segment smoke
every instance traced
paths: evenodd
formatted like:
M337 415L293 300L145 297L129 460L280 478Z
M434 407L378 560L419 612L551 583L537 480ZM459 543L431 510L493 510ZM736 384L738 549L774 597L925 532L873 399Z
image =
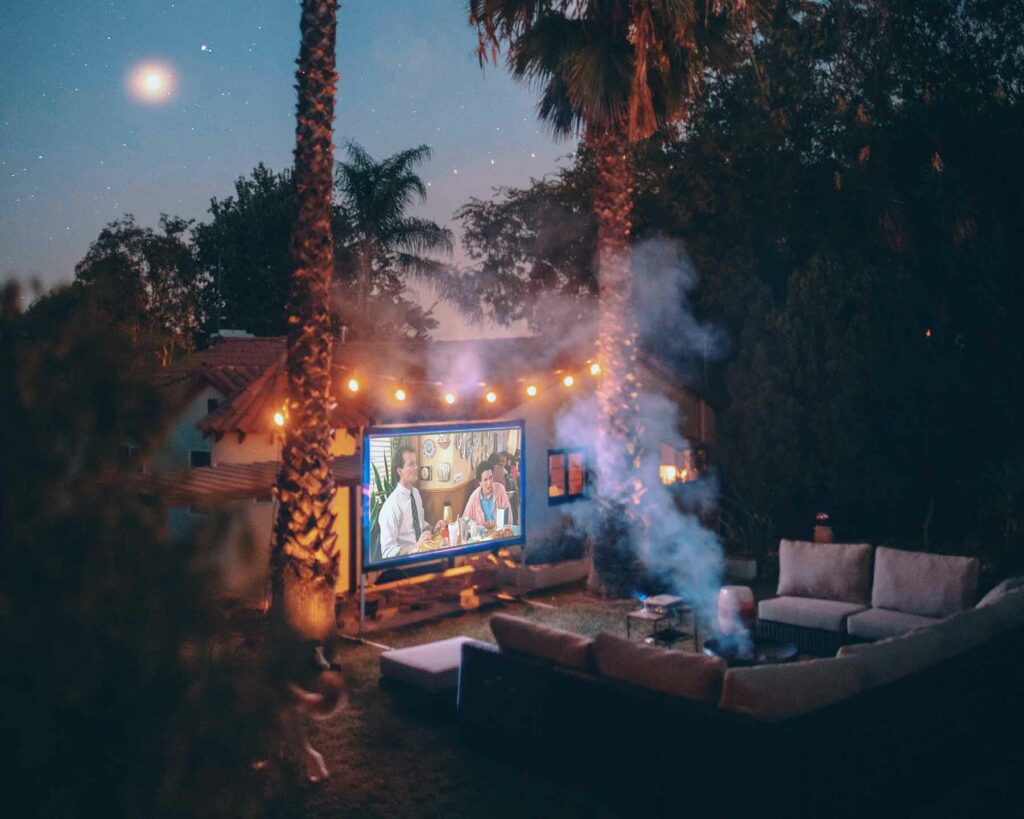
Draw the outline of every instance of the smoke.
M639 321L640 342L642 347L658 351L661 356L693 377L696 362L705 363L723 358L728 348L728 338L723 329L713 324L698 322L690 307L690 295L697 286L698 276L692 260L680 241L657 238L640 243L634 248L633 263L635 282L634 300Z
M661 444L680 449L687 445L680 431L686 426L678 405L641 378L639 401L639 422L642 451L641 472L646 488L639 511L645 523L644 531L627 532L631 551L645 567L649 582L688 601L705 624L714 624L718 593L724 569L724 553L718 536L701 521L717 508L718 483L712 474L684 484L665 485L658 479ZM696 272L680 243L655 238L636 247L633 260L635 301L643 347L670 363L673 374L692 371L694 362L717 358L725 353L727 338L718 328L700 323L693 315L688 297L697 283ZM556 441L563 446L594 446L597 440L598 416L596 398L587 394L566 405L555 420ZM593 536L600 534L604 510L595 503L571 505L568 510L577 524Z
M678 403L659 393L653 383L644 384L641 376L639 401L642 456L641 472L646 488L639 511L646 524L642 531L626 533L628 551L646 567L648 581L689 601L706 624L713 624L724 565L723 551L717 535L703 523L718 506L718 486L713 474L682 484L664 485L659 481L660 444L680 449L687 445L680 431L686 427ZM657 237L638 244L633 250L634 307L638 320L640 348L653 354L675 387L693 385L697 372L727 352L728 339L722 330L695 318L690 300L699 277L682 243ZM519 315L530 316L543 330L543 346L524 344L520 353L509 355L499 363L510 372L551 371L563 360L579 367L580 350L594 350L596 299L577 290L559 292L550 290L528 303L514 303ZM593 448L599 439L597 403L591 391L581 391L561 409L554 424L557 446ZM462 296L484 314L499 315L503 299L523 291L501 283L501 272L484 264L461 282L475 282L479 290ZM486 342L460 353L458 363L448 360L432 363L429 378L451 384L453 369L464 374L459 381L476 388L477 375L496 372L494 362L487 360ZM605 510L595 502L564 506L576 524L594 538L602 533ZM557 236L564 246L573 246L572 236L552 214L538 213L525 220L545 236ZM496 300L482 295L495 287L503 295Z

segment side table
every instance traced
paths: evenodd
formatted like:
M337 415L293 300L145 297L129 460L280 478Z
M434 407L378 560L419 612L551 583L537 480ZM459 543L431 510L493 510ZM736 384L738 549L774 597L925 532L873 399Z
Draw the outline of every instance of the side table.
M681 598L670 595L658 595L646 599L641 608L627 613L626 618L627 639L632 639L632 630L634 626L638 627L642 624L649 624L649 629L645 638L651 642L669 645L687 637L692 638L694 651L699 651L698 622L693 608L685 604ZM687 616L690 620L689 628L686 620Z

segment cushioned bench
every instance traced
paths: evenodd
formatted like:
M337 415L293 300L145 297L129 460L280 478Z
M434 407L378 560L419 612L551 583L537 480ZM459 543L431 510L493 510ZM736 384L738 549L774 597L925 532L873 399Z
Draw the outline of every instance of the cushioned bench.
M848 642L885 639L936 623L973 605L978 585L979 563L973 558L906 551L883 547L873 550L869 544L823 544L784 540L780 544L780 576L776 598L760 602L758 632L763 636L793 642L805 653L822 656L834 654L838 647Z
M938 800L947 781L968 781L994 764L1006 765L1006 738L1024 734L1024 719L1017 705L1024 686L1024 589L1020 578L1001 583L977 605L910 633L877 642L843 646L836 657L778 665L726 669L720 660L631 642L603 632L594 640L499 614L490 623L498 645L469 641L463 647L457 710L463 741L563 783L594 790L618 813L629 816L677 811L682 796L693 811L734 815L764 813L765 793L777 794L781 783L797 783L786 791L786 816L841 819L914 813Z
M905 551L879 546L876 551L871 597L871 609L849 617L846 626L850 636L869 640L882 639L905 633L921 626L933 624L946 617L969 608L974 604L978 584L979 562L974 558Z
M382 677L399 682L430 694L440 694L457 689L463 644L472 640L468 637L461 636L416 646L386 651L380 656L380 666Z
M831 656L845 641L847 619L866 610L870 604L871 561L872 547L867 544L820 544L801 541L781 540L780 545L780 572L776 598L759 603L759 634L795 643L802 652L820 656Z

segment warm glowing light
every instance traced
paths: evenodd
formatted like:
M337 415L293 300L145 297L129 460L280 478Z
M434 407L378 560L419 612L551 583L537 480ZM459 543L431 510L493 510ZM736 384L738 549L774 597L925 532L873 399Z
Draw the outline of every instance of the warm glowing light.
M405 401L407 397L406 390L399 388L394 391L394 396L397 401Z
M491 404L495 403L497 399L497 394L493 391L488 391L485 396L486 401Z
M279 427L283 427L285 420L284 414L279 411L274 413L273 419L275 424Z
M931 328L927 328L925 332L925 336L929 339L932 335L932 331Z
M675 482L677 478L677 470L675 466L670 464L664 464L659 467L659 477L662 483L667 485Z
M355 378L350 378L347 383L348 391L354 392L358 392L360 386L359 381Z
M456 398L455 394L451 392L447 392L444 396L444 400L447 404L451 405L456 402Z
M538 389L535 385L531 384L527 386L526 391L527 395L531 397L535 397L538 393Z
M590 373L595 376L599 375L601 372L601 366L596 362L590 365Z
M174 77L169 67L162 64L150 62L137 65L132 70L127 80L128 89L133 96L142 101L153 103L166 101L172 94L174 85Z
M572 387L574 383L574 379L572 375L566 375L562 381L565 387Z

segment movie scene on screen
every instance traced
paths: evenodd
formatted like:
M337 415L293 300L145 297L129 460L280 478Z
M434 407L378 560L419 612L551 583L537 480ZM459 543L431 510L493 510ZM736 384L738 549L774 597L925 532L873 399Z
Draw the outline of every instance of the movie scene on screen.
M486 423L370 429L364 442L364 491L363 527L366 570L491 549L521 541L524 534L524 507L521 483L523 472L523 426L521 422Z

